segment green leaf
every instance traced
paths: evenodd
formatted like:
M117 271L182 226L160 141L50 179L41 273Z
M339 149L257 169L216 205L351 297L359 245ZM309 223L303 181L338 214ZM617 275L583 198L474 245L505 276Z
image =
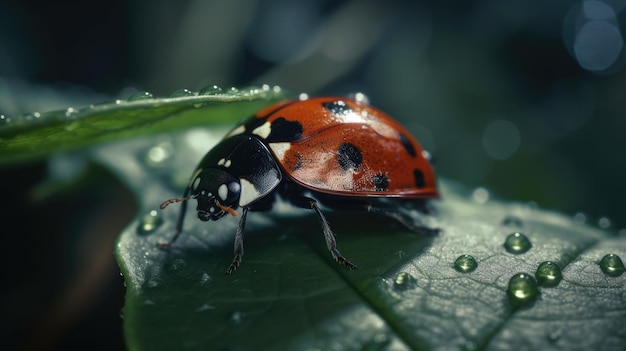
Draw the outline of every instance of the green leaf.
M360 268L349 272L330 259L317 220L311 211L300 210L301 217L289 217L285 211L248 214L243 264L234 275L223 274L233 258L232 247L238 219L230 217L214 222L201 222L189 211L181 238L168 250L158 250L155 244L171 239L178 210L174 204L162 212L157 205L169 198L180 196L196 163L227 130L192 129L181 133L124 141L98 148L93 156L109 168L134 192L141 209L135 220L120 234L115 253L127 286L126 303L123 311L125 336L130 350L215 349L244 350L254 349L299 350L512 349L623 349L626 344L626 275L604 274L598 262L610 252L626 258L626 240L574 221L569 217L529 205L492 199L484 188L471 192L449 181L440 180L442 199L433 203L439 214L424 221L443 230L439 235L416 234L385 218L351 213L328 213L341 252ZM538 267L543 261L554 261L562 270L562 280L554 284L543 283L527 300L510 297L509 280L518 273L525 273L531 283ZM509 235L520 231L532 244L524 253L511 253L503 246ZM477 269L464 274L455 269L455 260L466 253L476 259ZM149 155L160 148L166 156L150 161Z
M148 93L136 93L127 100L119 100L78 109L71 107L63 110L41 113L37 112L13 118L0 115L0 165L46 156L56 152L72 150L99 143L181 129L192 126L205 125L236 121L236 119L253 113L260 108L285 97L280 88L265 86L224 92L214 89L193 93L187 90L176 91L169 98L154 98Z

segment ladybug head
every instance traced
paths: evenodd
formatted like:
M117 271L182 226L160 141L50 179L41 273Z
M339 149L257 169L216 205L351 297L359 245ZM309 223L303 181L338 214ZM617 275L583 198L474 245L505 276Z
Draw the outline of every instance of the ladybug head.
M237 178L224 170L213 168L201 170L191 184L192 186L193 196L197 201L197 214L199 219L204 221L221 219L227 213L232 215L236 215L234 209L238 207L238 201L240 196L241 186Z
M235 216L241 191L241 186L239 180L229 173L223 170L214 168L208 169L199 169L190 184L187 194L191 191L192 195L181 198L170 199L161 204L161 210L172 203L195 199L197 200L197 216L201 221L218 220L228 213Z

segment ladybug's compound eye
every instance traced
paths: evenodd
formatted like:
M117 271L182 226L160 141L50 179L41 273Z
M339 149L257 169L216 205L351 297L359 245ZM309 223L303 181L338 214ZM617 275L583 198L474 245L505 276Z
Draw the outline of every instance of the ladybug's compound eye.
M234 182L225 183L221 184L217 189L218 200L219 200L221 204L229 206L235 204L239 198L241 190L240 183L232 181Z

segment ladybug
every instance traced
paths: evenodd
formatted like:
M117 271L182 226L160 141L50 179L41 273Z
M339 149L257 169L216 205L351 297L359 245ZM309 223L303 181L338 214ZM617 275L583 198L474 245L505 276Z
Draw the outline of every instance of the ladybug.
M234 259L225 273L233 273L240 265L243 253L243 236L248 211L269 211L278 197L297 207L314 210L319 218L327 246L334 260L351 270L357 267L343 256L337 248L334 235L321 209L360 211L385 215L402 223L411 229L423 231L438 231L423 226L407 213L399 210L398 202L416 204L417 209L427 213L426 200L439 197L434 173L429 156L405 128L386 114L362 101L336 97L319 97L310 99L284 101L263 109L230 131L222 141L209 151L196 168L182 197L168 200L161 204L161 210L173 203L183 202L176 225L176 232L169 243L158 243L159 248L166 248L173 244L182 232L187 200L197 199L197 217L203 221L216 221L227 215L237 216L236 209L241 208L242 212L235 238Z

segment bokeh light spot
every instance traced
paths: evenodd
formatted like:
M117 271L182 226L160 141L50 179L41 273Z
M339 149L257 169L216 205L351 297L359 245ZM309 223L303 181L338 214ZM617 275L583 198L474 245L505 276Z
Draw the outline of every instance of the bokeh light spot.
M600 71L605 70L612 66L617 60L621 53L623 48L623 39L618 29L612 24L603 20L591 20L584 24L578 32L574 45L574 52L577 60L581 67L593 71Z

